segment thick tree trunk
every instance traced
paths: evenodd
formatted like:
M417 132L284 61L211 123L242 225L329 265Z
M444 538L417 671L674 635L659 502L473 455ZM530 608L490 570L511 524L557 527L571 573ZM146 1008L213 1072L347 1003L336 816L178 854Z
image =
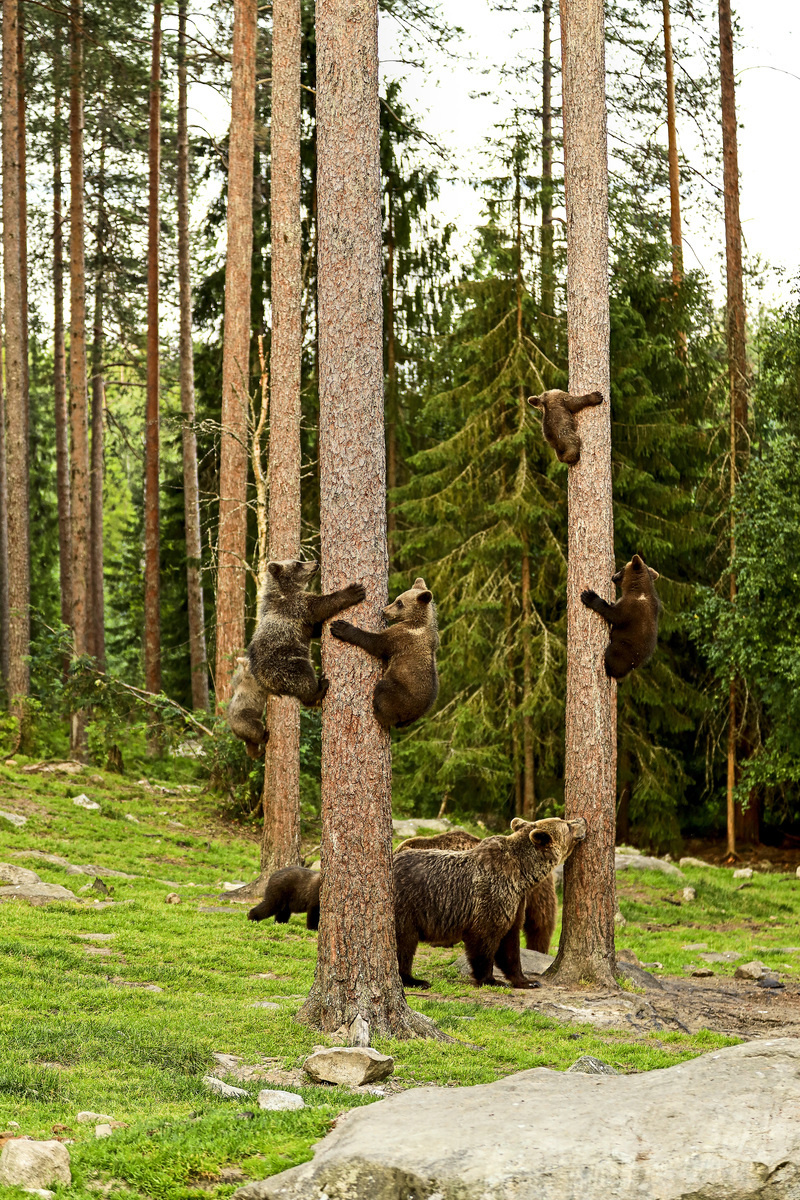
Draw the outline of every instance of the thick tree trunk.
M272 321L269 465L269 553L271 559L299 558L301 533L300 481L301 469L300 423L301 415L301 286L300 133L301 0L273 0L271 170ZM299 701L289 697L271 697L268 704L269 743L266 752L264 798L264 825L261 859L262 874L300 861L299 765L300 725Z
M20 265L22 308L23 352L23 371L26 427L25 431L26 445L30 446L29 350L29 313L28 290L27 233L28 224L27 215L27 173L26 118L25 54L23 19L23 11L20 7L17 30L19 143L20 204Z
M30 640L30 615L27 408L25 394L25 318L21 266L25 257L20 152L20 99L17 0L3 0L3 94L2 117L3 191L3 261L5 308L7 529L8 539L9 666L7 679L12 711L21 718L24 714L24 699L29 693L29 672L27 660Z
M670 226L673 287L676 297L684 276L680 201L680 178L677 139L674 75L670 14L670 0L663 0L664 47L667 96L668 157L670 193ZM681 330L677 333L676 348L679 356L685 363L688 355L686 334Z
M0 371L0 684L5 688L8 682L9 664L9 613L8 590L8 495L6 457L6 443L5 394L3 384L2 371Z
M566 720L565 813L568 818L583 816L589 825L587 839L565 865L562 935L557 958L550 971L555 981L575 984L580 980L599 986L614 985L616 749L616 683L605 676L603 657L608 640L607 625L579 601L585 587L611 598L614 567L610 421L607 165L603 0L561 0L566 210L567 214L569 387L574 394L598 389L605 403L578 418L583 446L579 462L568 470L569 547L567 593L568 648Z
M180 390L181 394L183 466L190 662L193 710L208 710L209 692L201 565L201 534L195 412L189 224L189 160L186 51L186 0L179 0L178 65L179 100L178 104L177 157L178 263L180 323Z
M253 157L256 38L256 0L234 0L231 111L229 157L223 363L217 593L216 604L217 626L215 691L217 704L230 698L230 685L237 657L245 645L245 616L248 434L252 234Z
M55 102L54 107L53 182L53 279L54 301L54 391L59 549L60 610L62 623L66 626L71 626L72 612L70 512L69 413L67 399L65 338L64 331L62 174L61 169L61 60L60 47L57 42L54 59Z
M522 557L522 629L523 651L523 744L524 782L522 804L522 815L528 820L534 820L536 811L533 734L533 724L531 715L527 710L530 700L532 688L531 620L530 559L527 543L524 539Z
M144 648L145 686L148 691L158 693L161 689L159 487L159 245L161 19L161 2L155 0L153 7L153 23L149 115L148 281L147 382L145 448L145 571L144 594ZM151 743L151 752L158 751L155 735Z
M379 627L387 593L387 568L381 289L381 199L379 141L377 0L319 0L317 7L317 105L318 141L320 452L322 590L326 592L358 579L366 585L367 597L356 613L359 625ZM330 1032L361 1015L372 1034L402 1036L432 1031L431 1023L408 1009L398 971L393 906L390 738L377 724L372 713L372 695L381 672L378 662L354 647L333 640L323 632L323 669L331 684L323 706L322 773L322 902L315 983L300 1016L307 1023Z
M391 189L387 186L388 227L386 271L386 290L387 302L385 318L386 334L386 373L387 393L386 398L387 488L390 494L397 486L397 423L398 419L397 370L395 336L395 246L393 200ZM396 527L396 518L393 501L390 497L387 506L388 530L388 541L390 561L394 550L394 538Z
M104 201L105 181L105 136L101 140L98 169L98 206L95 242L97 259L95 275L91 381L92 387L91 422L91 476L90 493L91 539L89 553L90 608L89 649L100 669L105 669L104 605L103 502L105 387L103 372L103 328L105 225Z
M542 147L541 211L542 215L541 242L541 309L545 316L544 329L544 350L551 358L554 335L551 318L554 314L555 292L552 162L553 156L552 121L551 0L543 0Z

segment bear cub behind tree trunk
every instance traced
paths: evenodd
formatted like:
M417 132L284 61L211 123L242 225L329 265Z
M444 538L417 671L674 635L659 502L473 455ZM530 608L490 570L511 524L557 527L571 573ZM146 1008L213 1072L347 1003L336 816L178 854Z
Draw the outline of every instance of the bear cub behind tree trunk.
M492 974L495 961L514 987L527 989L531 984L522 973L519 950L519 931L524 915L524 902L530 889L553 871L586 835L586 822L581 818L569 821L550 818L531 823L515 817L510 835L485 838L470 851L406 849L394 857L395 915L399 970L404 986L428 987L429 983L412 976L413 958L420 940L446 946L463 940L476 987L499 984Z
M248 920L259 921L274 916L276 923L287 923L291 914L305 912L307 916L307 929L317 930L319 925L321 873L297 866L280 869L269 877L263 901L248 912Z
M610 640L604 656L606 675L618 680L649 660L656 649L661 602L655 591L654 582L659 576L657 571L646 565L640 555L634 554L631 560L612 577L612 583L621 585L622 597L615 603L608 603L590 589L581 592L581 600L586 606L599 614L610 625Z
M244 741L248 756L253 759L263 758L266 744L269 738L269 732L265 727L263 718L267 699L267 694L251 673L248 657L237 658L238 668L232 679L232 696L227 709L227 722L234 735Z

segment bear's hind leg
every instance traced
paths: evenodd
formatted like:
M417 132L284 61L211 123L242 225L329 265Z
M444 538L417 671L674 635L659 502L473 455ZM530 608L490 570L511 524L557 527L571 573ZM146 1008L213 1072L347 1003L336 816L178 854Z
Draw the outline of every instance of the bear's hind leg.
M464 938L466 956L468 960L474 980L475 986L504 986L493 976L493 965L496 947L489 946L484 939L474 935L470 935Z

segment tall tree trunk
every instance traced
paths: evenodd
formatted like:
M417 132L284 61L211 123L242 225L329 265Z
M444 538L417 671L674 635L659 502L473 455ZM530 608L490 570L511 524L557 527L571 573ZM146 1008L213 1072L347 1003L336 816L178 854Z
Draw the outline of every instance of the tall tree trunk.
M183 466L190 662L192 691L192 705L195 710L208 710L209 695L201 564L201 534L195 412L189 224L189 158L186 47L186 0L179 0L178 61L179 99L178 104L177 151L178 262L180 323L180 390L181 394Z
M25 319L21 267L25 252L23 246L23 209L21 193L20 134L20 98L17 0L3 0L3 67L2 142L3 164L3 262L5 305L7 518L8 540L9 659L8 688L12 711L22 719L25 710L24 699L29 693L29 673L27 660L30 640L30 615L27 408L25 398Z
M25 431L26 445L30 445L29 353L29 313L28 290L27 233L27 172L25 56L23 17L23 10L19 7L17 32L18 84L20 204L20 265L22 308L23 354L23 371L26 427Z
M720 65L726 245L727 315L727 339L730 397L730 463L729 482L731 509L730 524L730 600L735 603L736 582L733 566L735 543L733 503L738 476L747 459L748 383L746 356L746 317L744 297L739 194L738 154L732 33L730 0L719 0ZM736 682L733 678L730 683L727 770L728 853L734 855L736 846L734 790L735 786L738 732L737 727Z
M387 183L387 202L388 216L386 278L386 290L387 302L385 318L386 334L386 375L387 389L386 404L387 412L386 431L387 453L387 487L390 494L397 485L397 422L398 418L397 371L395 335L395 240L392 186ZM396 518L393 501L390 497L387 507L388 521L388 542L390 562L394 551L394 538L396 527Z
M6 409L2 370L0 370L0 683L4 688L8 685L9 663L9 607L8 584L8 496L6 446Z
M383 393L381 274L382 266L378 83L377 0L317 0L318 264L322 590L326 592L356 580L364 581L368 596L357 612L359 625L379 628L387 593L386 495ZM327 629L323 632L323 668L331 684L323 706L322 767L322 903L315 981L300 1018L329 1032L362 1016L372 1035L406 1036L432 1030L431 1023L408 1009L398 972L393 906L390 738L372 716L372 695L381 672L378 662L357 649L331 639Z
M87 636L89 623L88 554L90 527L88 413L86 333L84 187L83 0L73 0L70 10L70 346L69 350L71 451L71 539L72 623L75 655L87 654ZM72 720L71 743L74 753L81 749L85 739L84 714L75 713Z
M527 536L522 534L521 584L521 598L523 661L522 732L523 762L522 816L531 821L536 813L532 718L529 709L532 682L531 633L530 561ZM515 184L516 265L516 336L519 369L523 370L523 287L522 256L523 246L522 223L521 161L517 155L514 162ZM518 410L520 427L524 427L527 416L526 410L525 389L521 383L518 390ZM526 469L524 461L521 468Z
M159 196L160 170L160 84L161 62L161 1L154 0L149 110L149 194L148 217L148 298L146 428L145 441L145 570L144 593L144 649L145 685L148 691L158 693L161 689L159 485ZM158 749L156 733L151 738L150 751L155 754Z
M580 461L569 469L568 490L569 547L567 593L568 650L566 716L565 812L568 819L583 815L588 825L587 839L565 866L562 934L557 959L550 971L557 982L576 983L581 979L599 986L614 985L616 749L616 683L605 676L603 657L608 640L608 626L580 602L580 592L587 587L609 596L614 569L610 418L608 247L608 203L603 0L561 0L561 11L568 280L569 388L574 393L600 390L605 403L580 418L582 445Z
M677 296L684 275L680 203L680 177L677 140L673 53L672 46L670 12L670 0L663 0L664 47L667 96L668 156L670 193L670 223L673 290ZM686 333L681 329L677 335L677 353L685 363L688 355Z
M269 466L269 551L271 560L299 559L301 532L300 478L301 474L300 418L301 414L301 288L300 133L301 0L273 0L271 168L272 319ZM300 739L300 702L290 697L269 697L267 725L270 733L265 762L264 815L261 866L262 874L300 861L299 753Z
M543 0L542 139L541 211L542 215L541 242L541 308L544 315L544 350L551 358L554 340L553 318L555 305L555 285L552 164L553 155L551 86L552 82L551 38L551 0Z
M101 669L105 666L104 613L103 499L105 390L103 372L103 327L105 228L104 195L105 189L105 133L102 132L98 168L98 205L95 243L97 258L95 277L92 352L91 459L90 509L91 517L91 539L89 553L90 608L89 649Z
M70 627L72 620L72 608L70 514L69 412L67 401L65 340L64 329L62 178L61 165L61 53L59 40L57 35L54 51L54 83L55 89L53 163L53 280L54 302L54 391L59 548L60 610L62 624Z
M256 34L256 0L234 0L234 17L229 157L222 397L217 593L216 692L217 704L230 698L235 659L245 645L245 614L248 439L252 225Z

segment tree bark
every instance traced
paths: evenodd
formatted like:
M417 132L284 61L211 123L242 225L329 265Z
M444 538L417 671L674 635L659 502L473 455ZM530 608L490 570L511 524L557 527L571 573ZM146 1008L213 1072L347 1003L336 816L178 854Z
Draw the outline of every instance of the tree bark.
M230 698L235 659L245 644L245 614L249 384L252 230L256 33L256 0L235 0L233 42L227 221L227 245L222 389L221 444L217 589L216 694L217 705Z
M6 410L2 371L0 371L0 681L3 687L7 687L9 671L9 606L8 583L8 495L6 453Z
M98 203L95 241L97 258L95 275L92 354L91 359L92 368L90 518L91 530L89 554L90 609L89 650L101 670L105 670L103 515L103 500L105 389L103 370L103 328L105 225L104 201L105 185L105 136L102 132L98 168Z
M552 161L553 156L552 115L551 0L543 0L542 143L541 211L542 215L541 242L541 308L544 315L544 350L552 358L553 334L552 319L554 315L555 295Z
M59 548L60 609L62 624L70 627L72 620L71 550L70 527L71 513L70 509L69 414L67 400L64 318L63 261L64 257L63 236L61 149L61 57L60 44L57 36L54 51L54 86L53 207L54 373L54 391Z
M534 758L532 717L526 709L530 702L532 686L531 619L530 568L530 559L527 540L523 540L522 565L522 629L523 651L523 747L524 779L522 803L522 814L526 820L534 820L536 811Z
M18 0L3 0L3 68L2 143L3 165L3 264L5 305L7 529L8 533L8 593L9 613L8 636L9 665L7 678L11 711L21 719L24 715L24 699L29 693L29 671L27 661L30 639L30 616L27 409L25 398L24 294L22 285L21 264L24 257L21 190L18 30Z
M23 354L22 362L25 409L25 439L29 451L30 443L29 355L29 318L27 240L27 169L26 124L25 51L24 41L23 10L18 7L17 42L18 76L19 197L20 207L20 273L21 283Z
M301 455L300 434L301 402L301 290L300 137L301 0L273 0L271 168L272 322L269 463L269 551L271 559L299 558L301 534ZM299 755L300 737L299 701L290 697L269 697L267 726L270 732L265 761L264 814L261 867L263 874L300 861Z
M670 223L672 266L672 281L675 288L679 287L683 279L683 260L679 186L680 178L677 141L673 54L672 47L670 13L670 0L663 0L664 46L667 99L668 155L670 194Z
M387 183L387 201L388 217L386 275L386 290L387 302L385 319L386 331L386 350L387 414L386 431L387 453L387 488L390 493L397 487L397 421L398 417L397 390L397 370L395 336L395 243L392 187ZM394 538L396 527L396 518L393 501L390 497L387 505L389 560L394 552Z
M616 683L605 676L603 656L608 640L607 625L580 602L580 592L587 587L609 597L614 569L610 420L608 249L608 205L603 0L561 0L565 175L567 217L569 384L572 393L600 390L605 403L579 418L582 447L580 461L568 470L569 543L567 594L568 650L566 716L565 813L568 819L583 815L588 825L587 839L565 865L562 936L556 961L549 971L556 981L574 984L582 980L600 987L614 985L616 737Z
M379 628L387 593L387 567L381 280L381 198L379 140L377 0L317 0L318 267L322 590L326 592L356 580L364 581L368 596L358 610L358 624ZM356 648L331 639L326 629L323 634L323 669L331 684L323 706L322 769L322 902L315 983L299 1018L329 1032L361 1015L374 1035L406 1036L434 1031L430 1022L408 1009L398 972L393 905L390 738L373 719L372 695L380 674L379 663Z
M144 644L145 688L157 694L161 688L159 491L159 236L161 1L154 0L149 110L149 195L148 218L148 299L146 429L145 436L145 576L144 599ZM151 740L151 753L157 750L155 736Z
M202 556L195 412L189 222L189 157L186 46L186 0L179 0L178 61L177 172L178 255L180 327L180 374L186 551L190 663L193 710L208 710L209 694L201 563Z

